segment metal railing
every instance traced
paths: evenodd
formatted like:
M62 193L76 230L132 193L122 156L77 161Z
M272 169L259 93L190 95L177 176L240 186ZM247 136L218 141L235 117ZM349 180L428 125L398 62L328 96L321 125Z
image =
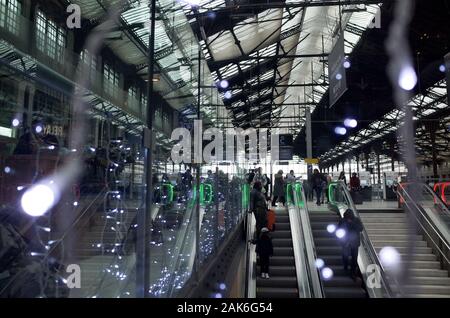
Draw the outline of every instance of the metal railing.
M398 186L397 193L400 200L404 206L405 210L411 217L419 227L419 228L426 237L428 242L431 244L434 251L439 253L440 262L442 266L450 270L450 260L448 256L450 253L450 239L449 224L447 224L443 218L447 218L450 222L450 212L446 205L436 193L428 186L424 184L417 183L415 184L410 184L410 189L404 185ZM432 205L434 205L434 212L431 208L419 203L423 197L424 192L432 198Z

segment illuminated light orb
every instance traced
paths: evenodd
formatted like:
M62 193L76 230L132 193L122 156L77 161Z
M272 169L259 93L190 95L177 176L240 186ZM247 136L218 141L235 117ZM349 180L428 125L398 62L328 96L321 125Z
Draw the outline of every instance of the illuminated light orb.
M43 132L43 128L42 125L37 125L35 128L35 132L39 134Z
M446 71L446 66L443 64L439 66L439 68L440 72L445 73Z
M329 233L331 234L335 232L337 228L336 226L337 225L331 224L327 226L327 230L328 232Z
M349 60L345 60L347 61L344 61L343 65L345 69L349 69L351 66L351 62Z
M50 187L42 184L34 186L25 192L21 199L21 205L24 212L33 217L38 217L43 215L51 209L55 202L55 194Z
M226 290L226 284L222 283L219 285L220 290Z
M340 239L344 238L346 235L346 231L343 229L338 229L336 232L336 237Z
M401 257L399 253L395 248L391 247L387 246L389 247L385 247L380 251L379 256L380 254L380 260L383 265L387 267L394 267L399 265L401 258Z
M333 270L327 267L323 269L322 268L321 274L322 272L322 276L324 280L328 280L332 279L334 274Z
M73 206L77 207L79 204L78 202L75 202L74 201Z
M223 298L222 294L220 293L218 293L214 295L214 298Z
M4 169L4 172L7 174L11 173L12 169L8 166L7 165Z
M357 120L353 119L347 119L344 121L344 125L347 127L351 128L355 128L359 125L358 124Z
M337 135L341 135L343 136L347 134L347 129L343 127L337 127L335 128L335 132Z
M221 82L220 80L219 86L224 89L227 89L229 86L229 82L226 80L222 80Z
M227 99L231 99L232 97L232 93L229 91L227 91L224 95L225 98Z
M16 118L12 120L12 126L14 127L18 127L20 124L20 120Z
M321 259L317 259L315 262L315 264L318 269L322 269L325 265L325 262Z
M338 73L336 76L337 81L338 80L342 80L343 77L342 74Z
M408 65L401 70L399 77L398 83L401 88L407 91L411 91L416 85L418 80L417 75L413 67Z

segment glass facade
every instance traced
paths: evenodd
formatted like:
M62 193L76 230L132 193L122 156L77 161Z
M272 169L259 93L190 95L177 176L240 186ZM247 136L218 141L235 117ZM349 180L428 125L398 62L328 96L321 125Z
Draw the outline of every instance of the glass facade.
M13 238L12 263L5 264L2 257L0 272L9 271L10 278L0 280L0 295L7 297L56 297L67 298L90 297L142 297L139 291L145 283L141 275L143 271L149 274L149 297L176 297L189 279L194 279L243 220L247 200L241 195L246 171L236 165L219 163L198 169L194 164L176 164L170 159L173 143L170 139L173 129L181 127L193 128L193 120L198 117L208 125L225 125L218 118L224 117L223 109L209 106L222 102L200 47L178 1L158 1L158 11L154 91L150 98L154 121L153 128L154 148L150 151L145 147L148 92L146 51L148 46L148 25L141 30L124 29L119 45L106 39L97 51L85 46L86 36L65 27L65 21L59 17L51 4L36 6L33 1L1 0L0 5L0 100L2 111L0 118L0 180L1 232ZM131 19L148 20L149 8L141 2L133 2L120 14L125 23L133 23ZM93 25L106 14L100 6L94 6L81 17ZM149 241L142 239L142 214L150 218ZM144 247L149 251L150 259L144 260L140 252ZM148 174L148 156L153 156L152 172ZM79 272L81 276L77 280L70 274ZM146 199L150 194L153 198L149 207ZM108 31L109 38L115 35L114 29ZM124 42L129 38L140 39L134 42ZM14 58L7 58L9 52L15 52ZM200 186L195 182L198 174L200 178ZM154 186L149 188L149 175ZM196 112L199 101L201 113ZM23 228L31 221L31 228ZM133 45L142 46L133 51Z

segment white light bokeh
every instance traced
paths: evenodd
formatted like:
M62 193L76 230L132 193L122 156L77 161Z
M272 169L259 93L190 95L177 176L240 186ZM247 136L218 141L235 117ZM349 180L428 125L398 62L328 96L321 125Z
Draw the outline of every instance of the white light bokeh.
M409 91L413 90L416 85L418 80L417 75L413 67L409 65L404 67L403 68L400 73L398 83L401 88L407 91Z
M349 60L345 60L343 64L344 68L349 69L351 66L351 62Z
M9 166L7 166L4 168L4 172L7 174L11 173L12 170L11 169Z
M232 97L232 93L229 91L228 91L224 94L224 98L229 99L233 98Z
M50 210L53 206L55 204L56 196L53 190L49 186L41 184L32 187L24 193L21 199L21 205L24 212L31 216L36 217L42 216Z
M358 124L357 120L353 119L347 119L344 121L344 125L347 127L351 128L355 128L359 125Z
M445 73L446 72L446 68L444 64L440 65L439 68L440 72Z
M343 76L342 78L342 74L338 73L336 76L337 81L338 80L342 80Z
M331 224L327 226L327 230L328 232L329 233L331 234L335 232L337 228L336 226L337 225Z
M323 268L321 272L322 274L323 279L326 280L331 280L333 278L334 274L333 270L327 267L326 267L324 268Z
M18 127L20 124L20 120L16 118L12 120L12 126L14 127Z
M43 132L43 127L41 125L37 125L35 128L35 132L39 134Z
M399 253L395 248L391 247L387 246L389 247L384 247L380 252L379 254L381 263L385 266L390 268L395 267L393 268L400 266L401 256Z
M229 87L229 82L226 80L221 80L219 84L221 88L226 89Z
M346 231L343 229L338 229L336 232L336 237L340 239L344 238L346 235Z
M315 262L315 264L318 269L322 269L325 265L325 262L321 259L317 259Z
M335 129L335 133L338 135L342 135L342 136L347 134L347 129L343 127L336 127Z

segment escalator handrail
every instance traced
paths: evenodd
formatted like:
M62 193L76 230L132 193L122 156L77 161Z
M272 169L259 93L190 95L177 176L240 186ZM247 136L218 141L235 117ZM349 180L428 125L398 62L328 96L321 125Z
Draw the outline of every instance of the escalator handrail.
M254 237L255 227L255 223L253 222L254 218L254 214L247 210L246 217L246 224L245 222L246 230L246 245L245 264L246 270L245 293L245 297L251 299L256 297L256 273L253 271L255 270L256 256L252 251L252 241Z
M176 242L174 246L176 247L179 246L179 250L182 251L187 243L187 241L189 234L193 227L195 228L197 224L195 224L196 219L196 215L195 210L198 204L200 204L197 199L199 196L192 194L192 205L187 203L186 208L186 212L184 216L182 224L186 224L184 231L184 234L178 237ZM175 250L173 255L177 255L177 259L173 263L171 271L169 268L169 272L172 273L180 266L181 258L179 254ZM172 280L170 284L168 284L169 288L166 294L172 297L175 291L175 283L174 281L175 277L172 277ZM195 253L199 251L195 251L194 253L191 253L189 257L194 258L196 257ZM181 241L180 245L177 243ZM184 219L188 219L187 221Z
M316 298L324 298L325 293L323 283L320 277L320 272L316 265L317 255L311 228L309 217L309 212L306 197L303 186L302 186L299 194L297 190L296 183L293 183L291 188L294 200L294 207L298 210L298 214L300 217L300 229L303 236L301 239L302 242L310 242L311 246L304 245L303 251L304 253L306 270L308 274L308 283L311 294ZM301 206L300 202L303 202L303 207L299 207Z
M415 211L421 214L433 231L444 245L450 252L450 243L448 238L444 237L443 233L437 228L436 224L430 220L430 218L424 208L419 205L411 196L408 192L404 187L398 187L397 192L398 196L403 199L403 203L408 207L407 211L412 215L424 232L430 239L435 247L448 264L450 264L450 261L445 252L441 250L440 244L436 243L428 231L425 227L422 221L417 217L416 213L411 213L411 211ZM424 187L427 191L430 190L432 195L435 196L437 195L425 184L419 184ZM413 207L410 206L412 201ZM410 209L414 207L414 210ZM448 212L448 209L445 210Z
M363 228L362 234L362 245L367 252L372 262L380 268L380 277L386 293L386 296L390 298L395 296L395 293L392 291L391 284L387 278L386 270L380 260L365 228L364 224L362 224ZM334 182L336 184L342 189L345 196L346 200L354 214L361 220L361 218L348 189L343 180L342 181ZM403 294L402 290L400 289L400 285L394 276L391 281L393 281L398 288L398 293Z

